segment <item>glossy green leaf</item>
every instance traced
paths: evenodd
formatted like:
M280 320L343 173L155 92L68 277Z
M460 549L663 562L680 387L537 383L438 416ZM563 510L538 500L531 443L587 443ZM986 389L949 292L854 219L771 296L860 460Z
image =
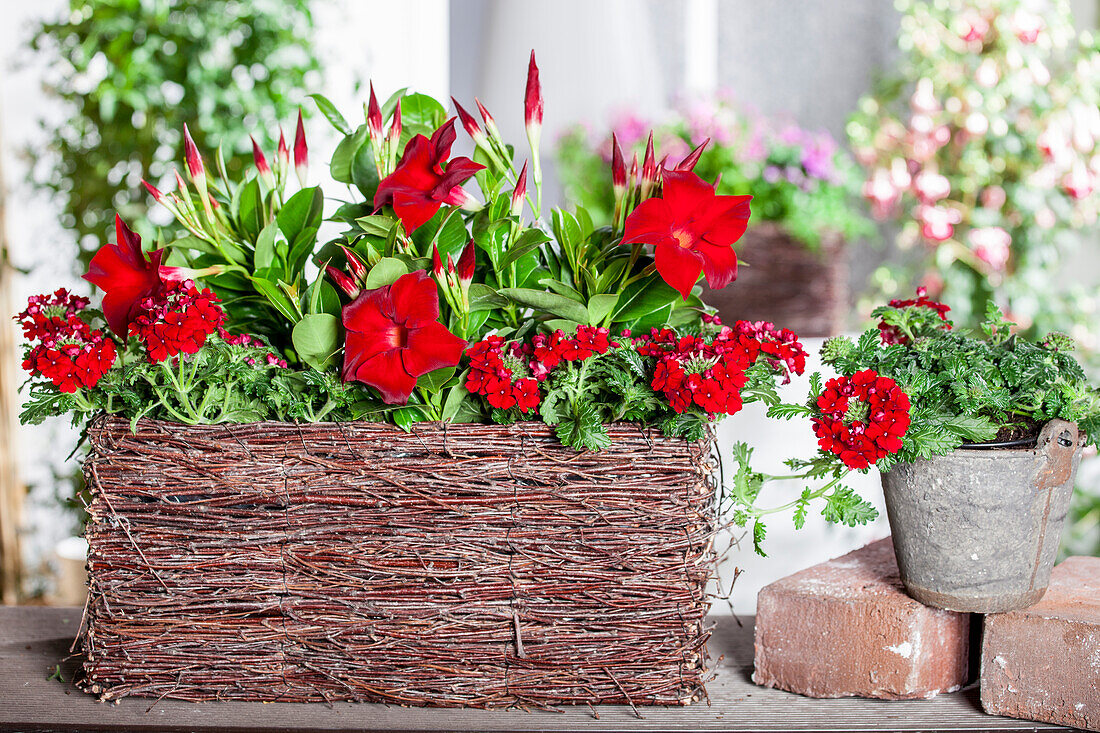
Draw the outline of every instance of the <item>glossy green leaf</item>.
M588 312L585 306L571 299L555 293L523 288L505 288L499 292L519 304L527 306L571 320L583 323L588 320Z
M292 332L292 340L295 351L303 361L319 371L324 371L331 367L341 344L341 328L340 319L328 313L315 313L304 316L295 326Z
M598 294L589 299L588 305L589 325L597 325L601 324L608 314L611 313L618 300L618 294Z
M348 123L332 102L322 95L317 93L308 95L315 101L319 110L337 131L345 135L350 135L352 131Z
M364 288L369 290L389 285L409 272L407 265L400 259L388 257L381 259L372 267L367 276Z

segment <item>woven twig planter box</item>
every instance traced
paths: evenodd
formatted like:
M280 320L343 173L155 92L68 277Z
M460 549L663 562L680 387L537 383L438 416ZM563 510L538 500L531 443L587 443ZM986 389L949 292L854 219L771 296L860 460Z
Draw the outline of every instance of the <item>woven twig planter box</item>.
M133 695L199 700L366 701L439 706L542 706L589 703L686 704L706 694L707 585L714 563L715 494L709 441L691 443L628 425L612 426L613 447L600 453L577 453L561 446L541 422L507 426L418 424L410 434L382 424L259 424L192 427L141 420L134 435L126 421L101 416L90 427L91 451L84 468L92 494L88 524L90 596L84 638L86 688L109 699Z
M836 235L825 235L818 251L812 252L773 222L764 222L751 226L736 246L738 257L747 263L739 268L736 286L718 290L704 289L703 300L717 308L724 322L732 323L739 319L751 321L765 320L792 330L801 336L834 336L843 332L849 311L848 265L844 240Z

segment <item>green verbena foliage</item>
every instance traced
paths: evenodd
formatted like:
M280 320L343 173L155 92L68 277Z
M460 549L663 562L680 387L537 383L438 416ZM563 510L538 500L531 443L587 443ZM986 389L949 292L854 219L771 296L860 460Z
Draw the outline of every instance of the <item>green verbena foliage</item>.
M270 150L278 136L278 122L288 118L302 98L298 92L319 67L311 48L312 17L306 0L70 0L64 19L40 25L29 44L53 58L48 90L69 108L69 121L49 128L54 137L48 151L29 151L36 160L36 184L58 196L63 205L62 226L76 233L82 254L75 266L81 272L109 229L116 210L131 222L143 220L147 208L131 198L142 177L154 182L166 180L185 122L202 148L212 139L225 145L227 170L238 174L248 162L248 132Z
M270 349L265 346L247 347L226 344L218 335L211 335L201 349L189 358L151 363L133 340L118 366L107 371L94 389L64 394L43 380L32 380L20 419L25 424L38 424L48 417L71 414L74 426L82 424L99 412L122 415L136 424L139 419L148 418L188 424L243 423L270 420L301 422L344 420L382 421L389 410L358 385L342 383L335 374L308 370L291 370L269 361Z

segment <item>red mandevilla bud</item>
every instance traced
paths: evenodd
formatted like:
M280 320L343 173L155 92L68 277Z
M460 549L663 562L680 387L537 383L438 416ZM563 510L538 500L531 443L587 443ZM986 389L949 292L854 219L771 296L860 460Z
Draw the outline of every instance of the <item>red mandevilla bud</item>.
M526 160L518 176L516 186L511 196L511 205L510 212L512 216L519 216L522 212L524 200L527 189L527 162Z
M308 168L308 152L301 110L299 108L294 145L294 158L295 172L300 185L304 188L306 184Z
M341 289L351 298L357 298L360 293L360 289L353 279L330 265L326 265L326 272Z
M443 278L444 273L443 265L437 244L433 244L433 263L432 270L433 276L437 279Z
M476 258L475 251L476 247L474 241L471 239L464 248L457 264L457 273L460 284L463 288L467 288L473 279L476 262Z
M456 109L462 125L471 138L478 144L485 139L484 133L480 126L470 113L458 103L456 99L452 97L452 101Z
M365 284L368 272L368 269L356 253L348 247L341 245L341 249L344 251L348 267L358 284Z
M367 120L369 133L372 139L380 143L382 138L382 128L383 122L381 110L376 97L372 82L371 81L368 107Z
M622 150L614 133L612 134L612 176L613 186L616 191L626 190L627 176Z
M399 140L402 129L402 120L401 101L399 98L396 103L388 135L388 141L393 145L395 150Z
M485 128L489 135L495 139L500 140L500 134L493 117L482 103L475 96L475 102L477 106L485 124Z
M205 171L204 166L196 145L185 122L184 127L184 139L185 157L189 175L192 181L201 186L200 182L205 183Z
M270 187L274 187L274 179L272 171L267 161L265 156L255 140L250 136L252 142L254 162L261 179Z
M290 155L283 131L280 128L280 134L277 152L278 163L284 172L289 165Z
M456 268L451 254L448 254L446 266L448 276L449 275L454 275L456 272Z
M642 167L642 179L644 183L651 184L656 181L657 173L657 167L654 150L653 133L651 132L648 139L645 155Z
M161 192L154 186L143 179L142 184L158 203L166 206L166 201L163 193Z
M525 94L525 122L529 135L532 128L541 128L543 117L544 104L539 76L539 70L536 63L534 51L532 49L530 57Z

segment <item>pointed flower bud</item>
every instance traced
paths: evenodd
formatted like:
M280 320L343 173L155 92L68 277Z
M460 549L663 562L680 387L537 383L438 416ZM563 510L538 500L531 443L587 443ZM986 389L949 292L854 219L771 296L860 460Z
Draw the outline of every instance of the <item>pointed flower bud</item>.
M468 288L473 279L476 262L476 246L472 238L464 248L459 258L457 265L457 273L461 287Z
M518 176L516 186L511 196L511 207L510 212L512 216L519 216L522 212L527 189L527 162L526 160Z
M622 150L618 142L615 134L613 132L612 139L612 182L617 197L626 188L627 176Z
M477 122L475 118L452 97L452 101L456 109L462 125L466 131L476 144L480 146L485 142L486 138L485 134L481 127Z
M482 103L475 96L475 102L478 108L484 122L486 131L490 137L499 142L503 142L499 130L493 117Z
M184 143L186 163L190 179L198 186L202 189L205 182L205 169L200 155L196 145L190 133L186 123L184 125Z
M382 138L382 129L383 121L381 109L378 103L373 86L373 82L371 82L367 116L367 120L369 133L372 139L380 142Z
M456 272L456 268L451 254L448 254L447 261L447 275L454 275Z
M388 141L393 145L395 150L400 138L402 127L402 120L401 101L399 98L396 103L388 135Z
M303 189L306 185L308 169L308 151L305 134L301 109L299 109L294 144L294 158L295 172L300 185Z
M338 270L330 265L326 265L326 272L339 287L351 298L357 298L360 292L360 288L353 279L346 274Z
M433 257L432 274L437 280L443 277L444 273L443 265L437 244L433 243Z
M254 162L260 177L267 186L274 188L274 177L272 171L264 154L255 139L250 136L252 142Z
M536 130L535 134L537 138L537 130L541 129L543 118L544 105L538 68L536 62L534 50L531 50L525 94L525 124L530 137L532 133L532 128Z
M277 162L284 172L289 165L290 155L283 131L280 128L280 134L277 152Z
M343 251L351 274L358 284L365 284L366 278L369 270L356 253L348 247L341 245Z
M653 134L651 131L648 140L642 167L642 179L644 183L651 184L655 182L657 177L657 166L655 158Z
M150 183L143 179L142 184L148 192L152 195L156 202L167 206L168 204L163 193Z
M699 160L706 147L710 143L710 138L707 138L698 146L676 166L675 170L688 172L692 171Z

